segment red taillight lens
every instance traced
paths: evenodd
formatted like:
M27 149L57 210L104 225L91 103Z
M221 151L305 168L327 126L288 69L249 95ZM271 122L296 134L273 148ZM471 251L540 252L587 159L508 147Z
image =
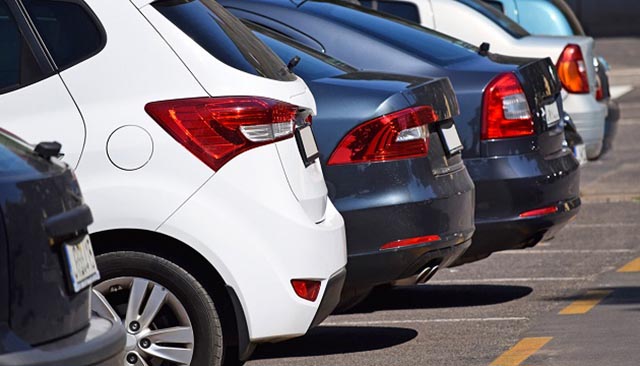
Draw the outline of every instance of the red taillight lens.
M304 299L312 302L316 300L319 294L321 283L320 281L310 280L290 280L296 294L300 297Z
M437 122L437 118L431 107L425 106L419 106L406 109L388 114L363 123L352 130L343 138L328 160L328 165L333 165L383 161L421 157L426 156L428 152L429 133L427 123Z
M596 96L596 100L600 101L604 99L604 92L602 83L599 75L596 75L597 83Z
M564 88L570 93L589 93L590 91L586 66L583 55L579 46L574 44L570 44L565 47L557 63L558 76Z
M498 76L490 82L484 92L483 99L483 119L481 135L482 139L497 139L532 135L534 132L534 124L526 97L519 81L513 73L505 73Z
M241 153L255 147L284 139L293 136L294 123L298 108L292 105L267 98L249 97L223 97L219 98L199 98L163 101L150 103L145 106L146 112L176 140L202 161L214 170L218 170L231 159Z
M550 206L543 208L533 210L524 212L519 215L522 218L526 218L540 216L551 214L558 212L558 207L554 205L555 206Z
M436 235L429 235L427 236L423 236L405 239L395 241L387 243L380 247L380 250L385 250L398 248L416 245L423 244L427 243L441 240L440 236Z

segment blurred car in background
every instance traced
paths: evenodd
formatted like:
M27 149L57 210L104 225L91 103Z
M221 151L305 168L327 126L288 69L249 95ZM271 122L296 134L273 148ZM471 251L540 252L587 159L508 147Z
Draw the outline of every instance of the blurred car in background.
M270 29L361 69L428 77L450 77L461 109L455 124L464 147L462 157L476 187L475 233L470 247L457 263L481 259L496 251L532 246L562 227L577 214L580 205L579 190L579 165L570 150L563 148L564 134L560 123L562 108L559 80L550 59L533 60L509 57L484 52L464 42L398 18L390 18L382 13L342 1L308 1L296 3L286 0L222 0L222 4L239 17Z
M99 275L87 229L92 220L91 212L84 202L75 176L67 166L56 159L60 150L60 144L43 142L33 148L0 128L0 365L13 366L64 365L85 366L116 366L122 364L125 341L125 333L119 319L108 312L102 312L104 306L99 296L92 299L92 284Z
M348 254L347 275L339 309L344 310L358 303L376 286L404 279L413 284L426 282L441 268L454 262L469 246L474 229L474 186L461 158L462 147L454 121L459 112L453 88L446 78L435 79L378 72L361 71L267 29L253 25L259 38L287 63L299 57L293 71L305 80L314 95L318 110L312 125L317 141L330 198L345 220Z
M2 125L34 142L47 136L63 143L65 160L83 182L83 191L95 217L90 233L102 279L95 285L122 319L128 336L124 364L177 365L216 365L248 358L256 343L299 337L328 316L337 305L345 275L346 249L343 219L328 199L312 130L306 121L315 113L315 100L303 80L292 74L277 56L224 8L212 0L177 1L81 0L68 1L0 0L0 43L3 47L0 68L0 109L4 115Z
M536 35L563 36L586 36L582 26L572 10L563 0L482 0L486 3L494 7L519 24L530 33ZM603 153L611 148L617 129L617 123L620 118L620 111L618 102L611 98L608 74L609 66L602 56L598 56L593 59L597 77L597 83L596 99L607 106L608 110L606 119L603 146Z
M585 143L588 159L596 159L602 151L604 132L604 126L607 110L606 106L596 102L597 84L597 76L594 64L593 48L594 44L593 39L585 37L552 37L532 36L525 30L503 14L479 0L400 0L421 5L420 10L426 11L420 17L422 25L478 46L484 43L489 51L506 55L540 58L549 57L557 62L558 74L563 87L563 100L564 108L572 117Z

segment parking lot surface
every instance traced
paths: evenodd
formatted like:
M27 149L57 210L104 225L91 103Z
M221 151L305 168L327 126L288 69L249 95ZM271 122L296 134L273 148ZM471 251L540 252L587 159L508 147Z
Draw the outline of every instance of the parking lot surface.
M588 163L582 170L582 208L578 218L551 240L530 249L498 253L477 263L440 271L429 284L376 292L369 299L347 314L334 316L304 337L286 342L260 346L248 365L455 365L532 366L597 365L636 366L640 364L640 335L640 258L640 189L640 69L636 58L629 55L640 55L640 45L636 39L599 40L597 48L613 66L611 80L619 97L622 114L613 150L597 161Z

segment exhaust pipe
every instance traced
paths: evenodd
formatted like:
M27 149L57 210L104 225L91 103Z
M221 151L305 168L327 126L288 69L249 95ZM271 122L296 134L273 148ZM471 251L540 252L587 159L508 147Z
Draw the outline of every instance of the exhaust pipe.
M425 283L432 278L439 269L439 265L436 265L432 267L426 267L418 276L415 282L420 284Z

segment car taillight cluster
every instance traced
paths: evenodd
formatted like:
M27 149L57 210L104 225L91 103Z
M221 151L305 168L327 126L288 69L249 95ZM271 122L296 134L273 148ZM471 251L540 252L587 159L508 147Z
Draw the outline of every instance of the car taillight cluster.
M511 73L503 73L491 81L484 91L483 100L482 121L481 138L485 140L526 136L534 134L534 124L528 102L523 89L515 74Z
M162 101L150 103L145 106L146 112L175 139L203 162L213 169L218 170L232 158L245 151L263 145L288 138L293 136L294 128L298 107L282 102L266 98L238 96L240 97L198 98Z
M341 141L328 160L328 165L334 165L375 162L422 157L428 155L429 143L429 132L427 124L437 122L437 117L431 107L425 106L419 106L405 109L378 117L372 120L363 123L351 130Z
M570 93L589 93L590 91L586 65L582 52L579 46L574 44L569 44L564 49L557 63L558 76L565 90Z

